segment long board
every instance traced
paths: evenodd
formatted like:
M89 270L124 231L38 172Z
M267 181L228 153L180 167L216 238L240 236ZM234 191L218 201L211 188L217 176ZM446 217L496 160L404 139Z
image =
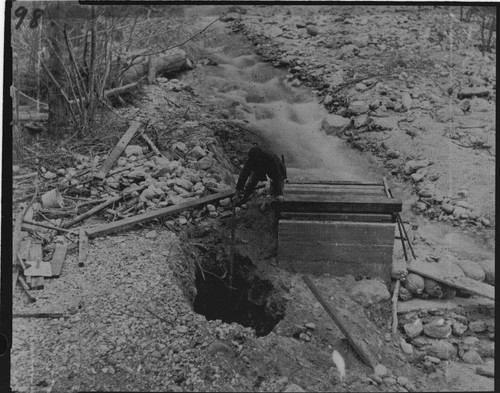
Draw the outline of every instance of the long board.
M402 204L401 200L395 199L391 199L381 196L361 196L357 195L335 196L313 196L293 195L286 197L281 206L281 212L316 212L343 213L375 213L390 214L402 211Z
M285 220L310 220L333 221L367 222L395 222L392 214L377 214L343 213L320 213L298 212L280 212L280 219Z
M378 329L368 318L353 312L347 307L343 308L338 308L333 306L328 302L324 298L320 293L309 277L304 275L302 278L311 291L325 310L342 332L353 348L361 358L365 364L373 368L379 363L377 356L380 350L375 346ZM347 296L342 303L349 302Z
M415 273L442 283L465 291L477 295L485 297L489 299L495 300L495 287L491 285L471 279L467 277L450 277L446 269L438 263L430 263L413 260L408 266L408 270Z
M94 228L87 229L86 231L89 239L118 231L138 224L169 215L175 214L187 209L194 208L222 199L234 196L235 190L228 190L204 197L156 210L151 211L132 217L120 220Z

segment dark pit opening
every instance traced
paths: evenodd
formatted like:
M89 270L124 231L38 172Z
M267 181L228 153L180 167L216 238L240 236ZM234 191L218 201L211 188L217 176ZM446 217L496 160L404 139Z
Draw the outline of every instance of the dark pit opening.
M209 320L219 319L227 323L235 322L244 326L253 328L259 337L269 334L280 320L284 319L286 307L286 301L283 297L283 291L273 285L272 281L259 277L255 272L255 268L249 258L236 254L232 285L233 289L229 288L229 278L226 270L218 273L202 273L198 270L196 276L196 282L197 294L194 301L194 311L205 316Z

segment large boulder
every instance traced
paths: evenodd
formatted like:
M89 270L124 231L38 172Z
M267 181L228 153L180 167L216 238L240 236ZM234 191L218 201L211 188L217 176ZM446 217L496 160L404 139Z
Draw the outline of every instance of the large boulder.
M423 331L425 335L432 338L441 339L446 338L450 336L452 332L451 326L444 321L445 320L441 318L434 321L429 322L423 326Z
M200 146L195 146L194 148L187 153L187 156L196 159L194 160L198 160L206 156L207 154L207 152Z
M482 267L477 263L473 261L456 260L454 263L461 268L465 275L467 277L477 281L484 281L486 276L484 271Z
M415 172L419 169L424 168L430 165L430 161L426 159L424 160L411 160L406 163L404 169L405 174L409 175Z
M127 158L134 155L134 156L138 156L143 154L143 149L141 146L135 145L128 145L125 149L124 153Z
M488 260L482 260L478 261L478 263L483 269L485 273L485 282L486 282L491 285L495 285L495 261L490 259L486 259Z
M461 116L464 114L462 110L457 106L452 106L451 108L448 106L441 109L436 112L436 120L439 122L443 122L441 123L447 122L454 118L456 116Z
M384 302L390 300L390 294L386 285L382 282L376 279L365 279L356 282L351 288L349 292L350 297L357 302L365 307L378 303Z

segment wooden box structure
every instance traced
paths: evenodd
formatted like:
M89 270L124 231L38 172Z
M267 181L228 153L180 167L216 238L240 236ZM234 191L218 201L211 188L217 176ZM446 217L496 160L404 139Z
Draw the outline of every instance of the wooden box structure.
M401 200L386 197L384 184L351 182L342 182L286 183L284 191L285 199L281 206L278 234L278 255L280 266L295 272L318 274L329 273L336 276L346 275L378 277L390 283L395 232L395 213L401 211L402 205Z

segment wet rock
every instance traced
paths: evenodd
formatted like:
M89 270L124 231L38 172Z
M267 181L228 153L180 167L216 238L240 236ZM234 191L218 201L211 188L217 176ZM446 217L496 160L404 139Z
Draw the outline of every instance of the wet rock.
M440 318L424 325L423 330L424 334L431 338L441 339L449 337L451 334L452 330L451 326L445 323L444 319Z
M459 322L453 322L452 325L452 333L457 336L462 336L466 331L468 329L467 325L464 324Z
M467 351L462 355L462 359L466 364L477 365L483 364L483 361L481 357L475 350L472 349Z
M350 104L348 108L349 112L350 112L357 115L367 113L369 110L369 106L366 102L362 101L355 101Z
M388 290L386 285L382 282L376 279L365 279L356 282L351 288L349 292L350 297L357 302L365 307L367 307L373 304L384 302L390 300L390 294Z
M416 320L410 323L405 324L403 327L405 332L408 337L413 338L414 338L421 334L423 330L423 326L422 322L420 318L417 318Z
M322 124L322 129L326 134L331 135L339 135L350 125L351 121L350 119L340 116L332 114L323 119Z
M207 154L207 152L200 146L195 146L194 148L190 150L187 154L187 156L196 160L198 160L206 156Z
M457 355L457 350L452 344L445 340L439 340L431 342L430 346L426 348L427 355L436 357L442 360L447 360Z
M135 145L128 145L125 149L124 153L127 158L131 156L139 156L143 154L143 149L141 146Z

